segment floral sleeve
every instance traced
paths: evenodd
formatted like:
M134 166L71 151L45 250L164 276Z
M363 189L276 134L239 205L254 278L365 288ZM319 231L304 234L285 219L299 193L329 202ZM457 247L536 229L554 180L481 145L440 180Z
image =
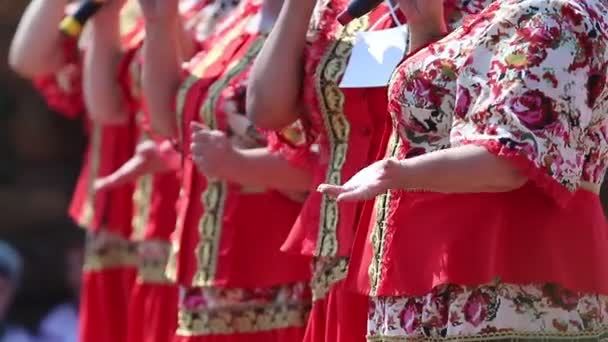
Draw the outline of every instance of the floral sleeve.
M450 140L452 146L475 144L484 146L491 152L512 161L535 183L562 205L579 186L589 148L586 136L590 127L607 110L598 108L599 99L605 97L605 61L603 39L593 39L599 35L593 11L571 1L541 0L527 0L504 5L489 20L489 25L482 26L483 31L469 53L469 57L459 74L455 110ZM464 29L474 30L476 23Z

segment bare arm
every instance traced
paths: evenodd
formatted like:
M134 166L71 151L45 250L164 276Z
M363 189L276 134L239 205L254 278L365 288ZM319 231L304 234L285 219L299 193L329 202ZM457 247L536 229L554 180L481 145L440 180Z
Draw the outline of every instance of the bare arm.
M227 168L227 172L222 176L226 180L240 184L245 186L269 188L281 191L290 191L307 192L311 190L312 180L312 174L306 170L295 167L288 162L279 155L264 148L257 149L237 150L236 156L233 168Z
M147 21L147 34L144 46L144 52L143 83L142 87L151 119L152 128L155 132L168 137L175 137L177 133L177 125L174 107L174 100L181 81L181 69L182 59L178 42L180 30L177 20L171 21Z
M247 112L251 120L258 126L265 129L278 129L283 128L297 119L303 73L302 56L306 41L306 35L315 1L307 0L286 0L275 26L256 61L251 74L247 97Z
M9 63L11 68L25 78L32 78L55 72L64 65L65 58L62 46L62 34L59 29L59 25L65 14L67 0L33 0L28 6L22 17L12 41L9 53Z
M85 102L90 117L95 121L102 124L123 124L127 118L122 93L117 76L118 65L121 57L120 12L123 2L114 0L105 6L90 20L92 41L84 59L83 85Z
M403 160L390 159L379 161L362 170L343 185L322 184L318 190L343 201L352 200L357 201L370 199L390 189L419 189L436 192L451 193L508 192L523 186L528 180L512 163L491 153L483 147L471 145L467 145L434 152L409 159Z

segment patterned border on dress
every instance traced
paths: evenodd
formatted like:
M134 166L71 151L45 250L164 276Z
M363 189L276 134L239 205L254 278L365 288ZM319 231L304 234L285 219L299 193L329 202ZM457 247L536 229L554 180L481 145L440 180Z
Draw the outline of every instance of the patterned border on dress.
M348 267L348 258L319 258L314 261L313 266L313 276L311 282L311 286L313 299L313 303L315 301L324 299L329 292L332 286L338 282L346 278Z
M587 332L563 333L557 334L525 332L502 332L483 334L471 336L459 336L439 338L427 337L420 337L416 338L406 337L378 336L370 337L366 338L368 342L420 342L424 341L433 342L474 342L483 341L506 342L536 342L559 341L575 341L579 342L586 341L591 342L598 341L602 342L608 341L608 325L600 329Z
M310 308L309 304L298 302L292 303L271 303L266 305L248 306L240 308L214 309L194 311L188 311L181 308L179 314L177 335L184 336L225 335L239 333L250 333L265 332L273 330L297 327L304 327L307 323L308 313Z

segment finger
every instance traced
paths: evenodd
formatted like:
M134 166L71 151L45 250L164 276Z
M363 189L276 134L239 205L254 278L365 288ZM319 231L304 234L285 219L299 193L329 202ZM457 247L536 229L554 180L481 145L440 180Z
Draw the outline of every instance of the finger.
M373 189L369 188L362 187L358 187L348 191L343 192L337 196L336 201L339 202L344 202L363 201L368 200L374 198L377 194Z
M147 163L146 160L138 156L132 158L117 170L113 173L105 177L95 180L94 187L96 191L101 191L113 189L123 185L135 182L140 177L146 174L153 173L154 171L150 163Z
M208 143L212 139L212 135L209 130L198 130L200 131L193 132L191 137L191 141L205 144Z
M322 184L317 187L317 191L329 196L335 198L340 194L346 191L346 189L342 186L327 184Z
M205 125L201 123L195 122L191 122L190 126L192 131L198 131L205 130L209 130L209 128Z

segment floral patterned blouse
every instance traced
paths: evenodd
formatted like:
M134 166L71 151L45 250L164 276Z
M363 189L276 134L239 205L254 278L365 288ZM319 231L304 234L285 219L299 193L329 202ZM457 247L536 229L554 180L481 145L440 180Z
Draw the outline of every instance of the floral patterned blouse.
M608 249L607 227L597 193L605 172L608 148L607 133L608 93L606 82L608 19L607 2L600 0L499 0L446 37L408 56L395 72L389 90L389 110L396 130L403 143L393 143L388 153L406 158L452 147L474 144L486 147L490 152L510 160L528 176L530 182L522 188L508 193L458 194L449 195L426 192L391 191L376 200L376 221L366 235L358 238L362 250L374 250L372 258L359 257L358 270L352 271L360 287L374 295L422 294L442 283L484 284L499 276L505 282L522 283L556 281L573 290L608 293L608 266L600 251Z

